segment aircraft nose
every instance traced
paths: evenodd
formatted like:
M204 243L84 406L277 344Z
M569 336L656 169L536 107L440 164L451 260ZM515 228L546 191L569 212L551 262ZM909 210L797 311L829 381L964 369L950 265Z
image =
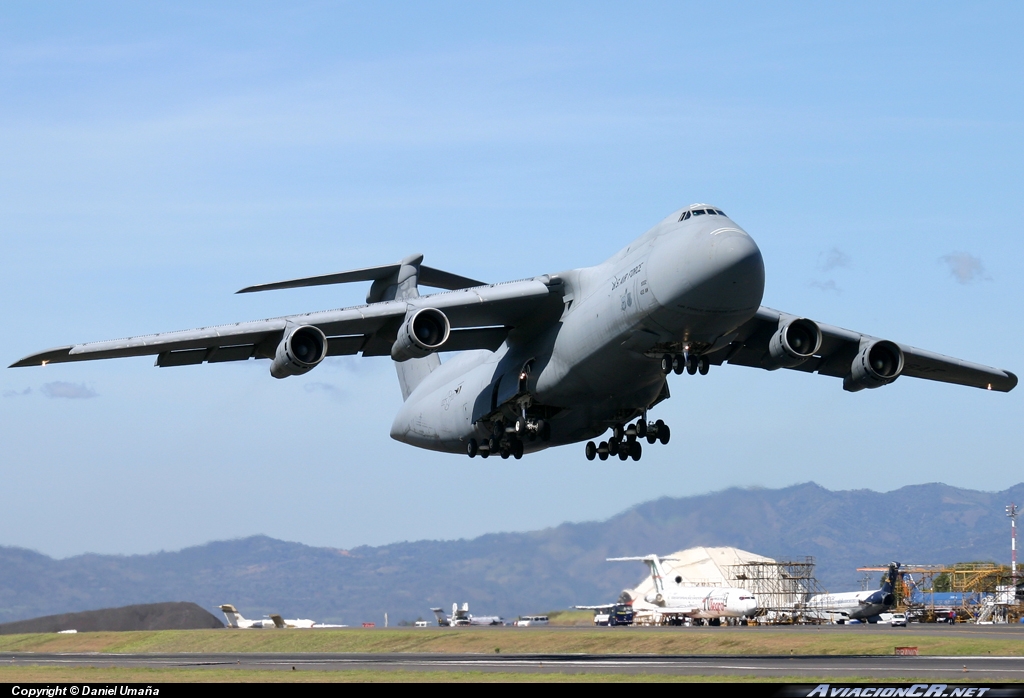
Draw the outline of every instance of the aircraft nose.
M759 248L751 237L744 231L734 228L726 228L703 234L695 241L687 264L690 289L686 292L684 303L694 309L715 312L745 310L758 307L762 299L764 287L764 264Z

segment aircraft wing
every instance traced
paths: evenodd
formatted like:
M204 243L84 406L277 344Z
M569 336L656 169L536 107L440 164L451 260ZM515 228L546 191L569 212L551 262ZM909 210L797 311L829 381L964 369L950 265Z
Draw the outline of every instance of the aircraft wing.
M440 351L460 351L470 349L496 349L505 339L510 330L532 321L546 309L561 308L561 285L548 276L450 291L419 297L262 320L59 347L27 356L10 367L19 367L76 361L156 355L158 366L175 366L273 357L286 329L310 325L319 328L328 339L327 355L388 356L408 311L429 307L440 309L449 319L453 332Z
M711 363L727 363L768 369L787 368L845 379L844 386L851 391L877 385L850 383L851 367L864 353L885 340L830 325L815 323L821 334L820 345L811 357L795 365L779 365L772 355L772 343L775 338L777 355L782 354L778 350L778 333L787 325L795 321L808 322L804 319L762 306L751 320L741 326L728 345L707 355ZM1011 372L965 361L907 345L892 342L902 352L903 370L897 374L985 389L1006 392L1017 386L1017 377Z

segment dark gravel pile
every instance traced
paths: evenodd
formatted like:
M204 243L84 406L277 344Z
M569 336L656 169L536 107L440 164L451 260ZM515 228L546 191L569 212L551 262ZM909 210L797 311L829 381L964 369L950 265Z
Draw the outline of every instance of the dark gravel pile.
M54 615L0 624L0 634L40 633L74 629L80 632L223 628L224 624L218 618L194 603L188 602L166 602L162 603L132 605L123 607Z

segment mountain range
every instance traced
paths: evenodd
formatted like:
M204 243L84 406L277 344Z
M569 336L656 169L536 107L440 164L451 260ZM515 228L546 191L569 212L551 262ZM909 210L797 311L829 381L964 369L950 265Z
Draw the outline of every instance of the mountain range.
M815 558L817 579L830 591L860 589L859 566L883 565L893 560L914 564L1009 560L1010 529L1003 507L1024 500L1024 482L1001 492L983 492L936 484L910 486L883 493L868 490L830 491L812 482L779 489L735 488L685 498L662 498L637 505L602 522L568 523L532 532L487 534L470 540L416 541L346 550L316 547L259 536L209 543L177 551L130 556L89 554L57 559L19 547L0 547L0 623L46 615L144 603L189 600L216 613L219 603L232 603L248 618L274 613L334 623L382 622L385 611L393 622L431 617L429 607L469 601L471 612L509 617L613 600L623 588L635 586L646 574L641 564L606 564L605 557L672 552L695 546L732 546L780 560Z

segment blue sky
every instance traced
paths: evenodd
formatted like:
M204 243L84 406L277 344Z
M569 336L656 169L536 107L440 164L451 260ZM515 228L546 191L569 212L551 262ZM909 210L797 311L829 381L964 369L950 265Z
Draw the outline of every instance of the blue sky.
M1021 373L1022 201L1024 46L1017 35L1024 12L1019 4L713 4L520 3L507 8L475 3L183 3L170 5L6 3L0 10L0 274L4 364L52 346L360 303L366 289L357 285L234 296L244 285L389 262L422 251L428 264L491 282L598 263L679 206L706 200L726 210L759 243L766 262L766 306ZM995 491L1020 481L1022 392L1003 395L903 378L887 388L847 395L837 379L726 366L704 378L672 377L673 399L656 410L673 428L673 442L639 462L587 462L580 446L555 449L518 461L482 460L422 452L389 440L389 426L401 399L393 368L385 359L339 358L298 379L272 380L266 362L160 369L141 359L0 371L0 436L5 505L0 512L0 542L60 556L86 552L148 552L255 533L335 547L528 529L608 516L636 502L739 486L777 487L812 479L830 488L886 489L932 481Z

